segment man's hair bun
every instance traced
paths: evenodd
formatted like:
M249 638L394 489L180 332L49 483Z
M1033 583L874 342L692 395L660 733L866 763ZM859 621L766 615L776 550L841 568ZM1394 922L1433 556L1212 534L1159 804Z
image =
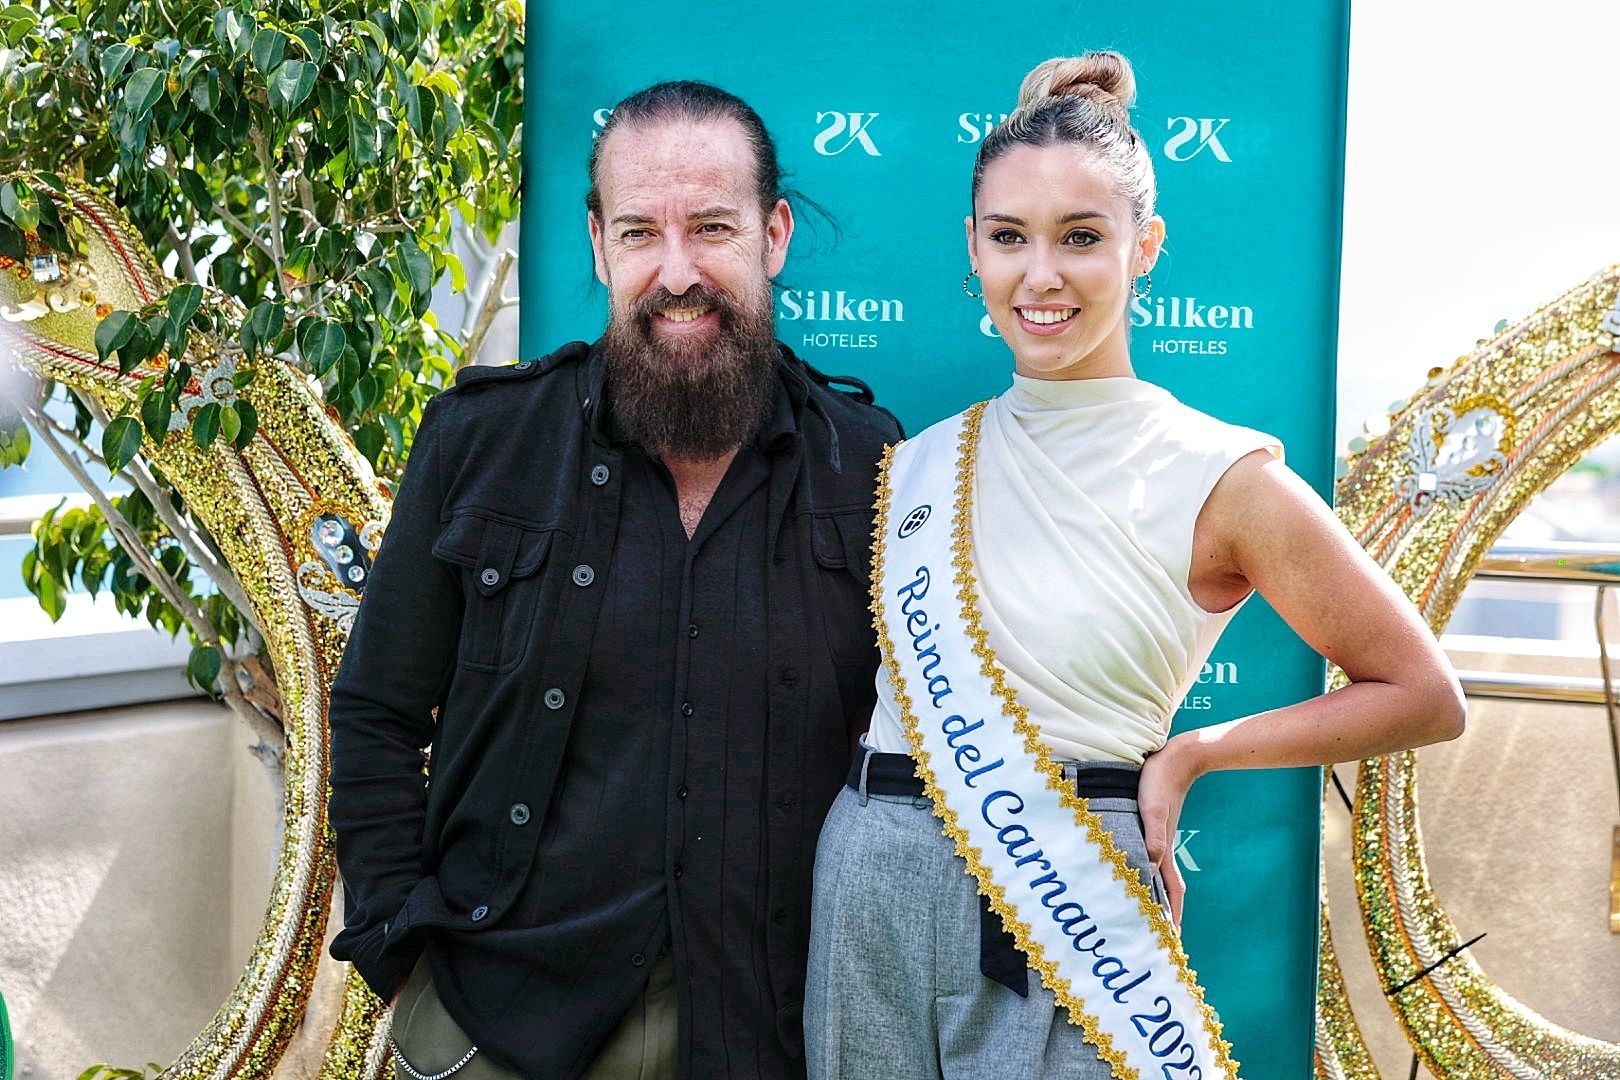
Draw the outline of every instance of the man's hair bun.
M1129 61L1121 54L1110 50L1090 52L1077 57L1055 57L1045 61L1028 73L1021 86L1018 105L1020 109L1034 107L1047 100L1067 96L1078 96L1088 99L1093 105L1128 124L1128 113L1136 98L1135 77Z

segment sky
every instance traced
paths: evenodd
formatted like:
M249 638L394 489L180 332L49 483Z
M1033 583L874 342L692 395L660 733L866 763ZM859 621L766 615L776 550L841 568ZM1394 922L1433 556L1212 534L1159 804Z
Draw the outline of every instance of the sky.
M1620 261L1620 8L1614 0L1535 0L1531 3L1364 0L1352 8L1339 359L1338 448L1360 432L1365 417L1416 391L1431 367L1449 364L1504 319L1516 321L1606 265Z

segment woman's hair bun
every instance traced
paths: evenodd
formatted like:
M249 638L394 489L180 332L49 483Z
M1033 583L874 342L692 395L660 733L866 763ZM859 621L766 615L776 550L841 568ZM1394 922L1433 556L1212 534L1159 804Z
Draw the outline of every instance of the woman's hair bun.
M1110 50L1090 52L1080 56L1050 58L1034 68L1025 78L1020 89L1018 108L1028 108L1048 99L1066 96L1081 96L1128 124L1128 113L1135 100L1135 77L1129 61L1120 53Z

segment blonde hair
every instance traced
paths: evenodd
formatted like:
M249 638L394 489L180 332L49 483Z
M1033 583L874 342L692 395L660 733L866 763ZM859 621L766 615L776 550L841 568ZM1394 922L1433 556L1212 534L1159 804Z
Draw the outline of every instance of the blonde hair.
M1096 51L1073 57L1053 57L1036 66L1022 81L1017 108L981 142L972 176L972 194L976 202L986 165L1017 146L1082 145L1090 148L1121 194L1130 201L1135 223L1141 229L1154 215L1156 184L1150 155L1145 142L1130 124L1129 111L1136 98L1136 79L1129 61L1116 51Z

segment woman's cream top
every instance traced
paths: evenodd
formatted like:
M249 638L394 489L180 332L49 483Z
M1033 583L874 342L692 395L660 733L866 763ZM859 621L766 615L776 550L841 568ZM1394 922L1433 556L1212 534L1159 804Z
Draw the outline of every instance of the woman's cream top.
M1229 425L1184 405L1159 386L1128 377L1047 382L1015 375L1012 387L985 408L977 459L972 538L982 617L989 644L1057 760L1115 760L1138 763L1165 743L1170 720L1239 605L1220 613L1206 612L1192 597L1187 586L1195 521L1212 488L1233 463L1258 448L1282 457L1279 440L1254 430ZM879 666L877 706L866 742L881 752L908 752L887 672Z

